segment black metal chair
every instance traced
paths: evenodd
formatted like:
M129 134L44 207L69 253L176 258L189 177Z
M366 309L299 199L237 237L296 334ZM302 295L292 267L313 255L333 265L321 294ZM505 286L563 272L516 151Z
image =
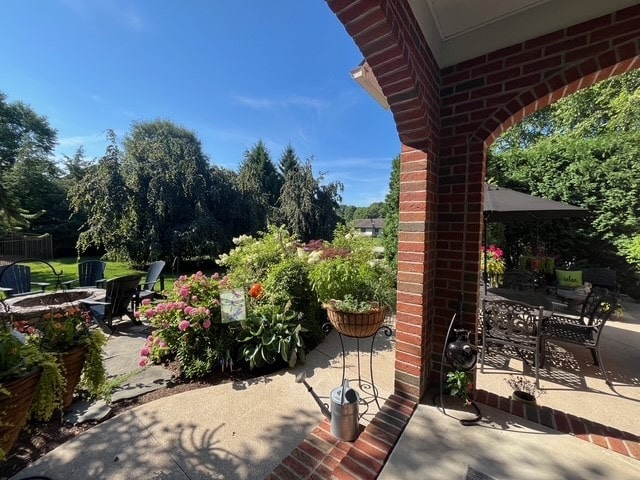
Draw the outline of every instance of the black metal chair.
M31 282L31 271L30 267L25 265L14 264L8 266L0 267L0 291L4 293L7 297L15 297L44 292L46 287L51 284L44 282ZM34 290L33 286L39 287L39 290Z
M536 307L520 302L501 300L490 301L484 300L483 304L482 319L482 337L481 370L484 374L485 355L490 345L494 344L515 349L520 355L523 350L533 353L534 358L535 378L536 386L539 386L539 369L541 365L541 338L543 314L544 310L542 306Z
M65 288L90 287L103 288L105 280L104 275L106 267L106 262L98 260L89 260L78 263L78 279L61 282L61 285Z
M593 287L582 304L579 313L566 307L562 309L554 309L554 317L557 319L562 319L563 322L578 325L587 325L591 316L599 304L600 299L605 296L609 295L608 289L599 287Z
M130 308L131 300L137 293L142 275L138 274L134 274L111 279L107 281L105 287L106 293L104 302L81 300L81 303L90 310L93 318L100 327L107 330L112 334L115 330L113 323L114 318L118 317L127 316L133 323L138 323L133 312Z
M590 349L595 366L599 366L606 383L611 386L599 350L602 331L606 323L618 306L615 296L609 295L600 296L586 319L586 323L577 322L562 315L553 315L545 321L543 326L542 341L543 363L547 342L561 342L580 346Z

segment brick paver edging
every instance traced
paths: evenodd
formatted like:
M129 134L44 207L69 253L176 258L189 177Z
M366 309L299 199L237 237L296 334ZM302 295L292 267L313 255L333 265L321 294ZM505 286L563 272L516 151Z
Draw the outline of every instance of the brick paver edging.
M397 395L392 395L367 427L362 430L358 438L353 442L343 442L336 439L330 434L330 424L328 420L324 421L266 477L266 480L370 480L376 479L412 415L416 407L415 403ZM474 398L478 403L502 410L555 430L568 434L623 455L640 460L640 440L639 436L543 406L529 406L483 390L476 390Z
M479 403L505 411L528 420L576 437L620 454L636 459L640 459L640 436L613 428L582 418L543 406L529 406L495 394L479 389L475 391L474 399Z
M265 479L270 480L373 480L377 477L416 408L416 403L394 394L385 403L367 427L362 430L355 442L345 442L335 439L330 433L330 422L326 419L308 435Z

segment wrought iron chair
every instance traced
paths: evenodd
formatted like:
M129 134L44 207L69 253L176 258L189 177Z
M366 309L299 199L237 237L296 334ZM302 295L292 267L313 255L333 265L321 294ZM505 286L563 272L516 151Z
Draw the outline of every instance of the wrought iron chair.
M94 319L101 328L105 328L112 334L115 330L113 323L113 319L117 317L127 316L133 323L138 323L133 312L130 308L132 298L137 294L138 288L142 275L138 274L134 274L115 278L108 280L105 286L106 294L104 302L81 300L82 304L89 309Z
M8 266L0 267L0 291L4 293L7 297L15 297L44 292L46 287L51 284L44 282L31 282L31 271L30 267L25 265L14 264ZM33 290L34 286L39 287L39 290Z
M135 309L143 299L150 298L154 298L160 294L155 289L156 284L159 282L160 292L164 291L164 276L162 272L165 266L165 261L155 261L149 267L145 281L140 284L137 292L132 301Z
M547 342L561 342L580 346L590 349L595 366L599 366L606 383L611 386L600 353L600 339L604 326L618 305L614 295L609 294L599 297L597 301L586 319L586 323L580 322L562 315L553 315L543 323L542 339L543 365Z
M490 301L484 300L483 304L482 319L482 337L481 372L484 372L485 355L490 345L494 344L506 347L512 347L520 353L524 350L532 353L534 357L535 378L536 386L539 386L539 370L541 363L541 334L543 315L543 306L536 307L523 303L513 301L499 300Z
M104 276L106 266L106 262L98 260L89 260L78 263L78 279L66 281L61 283L64 288L87 287L95 287L100 288L104 286L105 279Z
M590 317L598 306L600 299L609 294L608 289L599 287L592 287L592 288L584 302L583 302L579 313L569 309L566 307L560 310L556 309L554 311L554 318L560 320L561 318L563 322L578 325L587 325Z

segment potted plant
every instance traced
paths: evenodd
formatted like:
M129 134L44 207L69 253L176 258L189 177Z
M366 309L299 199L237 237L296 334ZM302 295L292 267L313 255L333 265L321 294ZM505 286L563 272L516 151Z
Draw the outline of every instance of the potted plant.
M537 388L533 382L521 376L516 376L505 379L506 383L513 389L512 400L526 404L533 405L537 403L536 399L544 392Z
M35 344L43 351L54 355L60 366L66 381L66 387L63 395L62 408L66 409L71 405L76 387L80 384L83 390L87 391L90 397L97 397L101 395L106 382L106 372L102 355L103 349L107 339L101 330L93 327L90 312L81 310L78 306L72 306L59 310L53 310L45 315L36 323L32 325L26 322L16 322L16 328L26 334L29 342Z
M40 420L49 420L56 409L60 407L64 380L54 356L42 351L36 345L26 342L24 335L3 325L0 329L0 460L4 457L10 450L30 415Z
M378 257L369 240L351 232L342 238L336 234L338 240L331 244L326 244L309 254L309 260L312 265L309 274L312 287L326 311L330 322L339 332L352 337L367 337L375 334L382 324L387 312L395 303L395 274L386 260Z
M470 396L470 389L472 378L471 372L466 371L457 370L448 372L446 379L446 386L448 391L451 396L463 399L465 405L469 405L471 403Z

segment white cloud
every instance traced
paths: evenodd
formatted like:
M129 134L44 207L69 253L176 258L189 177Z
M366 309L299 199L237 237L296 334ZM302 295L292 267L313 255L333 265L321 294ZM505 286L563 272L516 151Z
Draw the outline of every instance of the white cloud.
M101 143L105 141L106 136L102 132L98 134L79 136L73 136L65 137L58 139L58 146L62 148L77 147L84 145L96 143L100 142Z
M326 106L325 102L317 98L293 95L289 97L277 99L253 97L237 95L233 98L240 104L255 109L269 109L279 107L306 107L316 109L321 109Z
M148 29L148 25L145 19L129 5L118 0L107 0L100 2L88 2L85 0L60 0L62 4L72 11L78 16L84 19L109 16L114 21L132 31L143 31Z

